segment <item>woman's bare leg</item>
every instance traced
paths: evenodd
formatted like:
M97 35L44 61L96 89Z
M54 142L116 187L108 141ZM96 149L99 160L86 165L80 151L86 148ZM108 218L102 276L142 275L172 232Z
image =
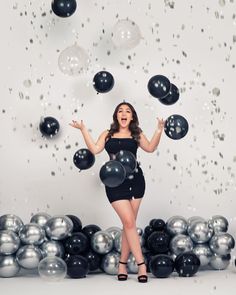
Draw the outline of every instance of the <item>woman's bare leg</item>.
M125 262L128 258L130 251L131 250L138 264L144 260L140 244L139 237L136 226L136 220L138 212L139 207L141 202L141 198L139 199L134 199L130 201L128 200L121 200L113 202L112 205L115 210L119 216L121 220L123 225L122 242L122 248L120 260ZM143 265L139 267L139 274L146 274L146 267L147 266ZM126 273L126 269L125 265L119 264L119 273Z

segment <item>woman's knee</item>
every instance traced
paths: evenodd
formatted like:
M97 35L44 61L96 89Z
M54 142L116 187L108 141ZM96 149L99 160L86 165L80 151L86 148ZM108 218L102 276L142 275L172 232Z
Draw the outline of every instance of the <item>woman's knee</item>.
M124 219L122 223L123 223L124 228L130 229L135 227L135 219L133 218L127 218L125 219Z

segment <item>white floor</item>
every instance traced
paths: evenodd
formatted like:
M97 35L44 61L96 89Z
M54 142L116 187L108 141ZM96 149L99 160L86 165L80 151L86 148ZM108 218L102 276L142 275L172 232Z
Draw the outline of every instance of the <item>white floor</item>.
M85 278L81 279L71 279L67 278L62 281L56 282L48 282L42 279L36 274L20 274L22 275L14 278L0 278L0 293L8 295L24 294L45 295L51 294L54 295L75 295L79 294L92 295L103 295L130 294L128 295L140 294L179 295L203 295L208 294L219 295L228 294L226 295L235 294L236 290L236 269L232 264L225 270L221 271L211 270L199 271L194 277L186 278L178 277L177 273L173 273L169 278L163 279L156 278L149 272L149 283L143 284L137 282L137 276L133 274L129 275L128 281L117 281L116 276L113 276L102 273L90 274Z

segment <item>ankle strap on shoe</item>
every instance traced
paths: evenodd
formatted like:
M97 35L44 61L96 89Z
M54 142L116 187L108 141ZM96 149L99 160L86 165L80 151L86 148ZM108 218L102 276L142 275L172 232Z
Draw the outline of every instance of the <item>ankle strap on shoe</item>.
M120 264L127 264L127 262L125 262L119 261Z
M137 264L139 266L145 264L145 261L142 262Z

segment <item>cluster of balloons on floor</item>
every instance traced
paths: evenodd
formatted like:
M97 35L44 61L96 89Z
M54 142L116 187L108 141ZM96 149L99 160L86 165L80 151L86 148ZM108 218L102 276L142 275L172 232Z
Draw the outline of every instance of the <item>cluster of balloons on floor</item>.
M113 226L103 230L97 224L82 225L80 218L74 215L60 215L52 216L42 212L32 216L29 223L24 224L18 216L11 214L5 214L0 217L0 277L13 277L17 275L21 268L29 271L37 269L41 278L48 280L61 280L67 276L71 278L85 278L87 274L102 271L111 275L117 274L122 242L122 231L119 227ZM208 264L212 269L221 270L226 269L231 258L230 253L235 244L233 237L227 232L228 222L226 218L220 215L216 215L207 221L198 215L187 219L181 216L173 216L166 221L158 218L151 219L149 223L144 229L137 228L140 243L148 271L158 278L168 278L175 269L179 276L186 277L193 276L200 269L204 269ZM130 253L127 266L129 273L138 273L138 267L134 255Z

